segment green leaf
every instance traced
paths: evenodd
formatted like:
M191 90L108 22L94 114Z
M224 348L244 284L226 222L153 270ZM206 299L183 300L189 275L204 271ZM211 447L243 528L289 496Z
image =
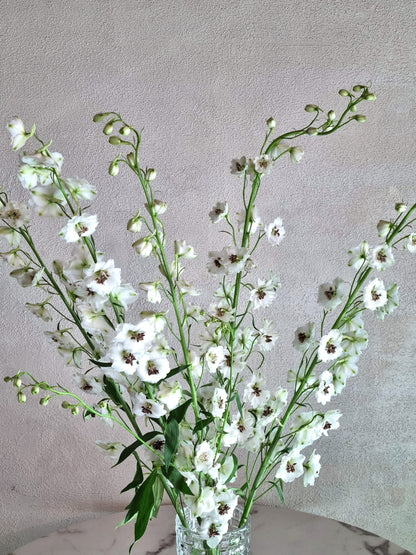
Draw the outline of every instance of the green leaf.
M173 485L175 489L180 491L185 494L192 495L192 492L187 484L184 476L174 467L170 466L166 476Z
M224 483L226 484L230 482L233 479L237 472L238 468L238 460L237 456L233 453L230 455L233 457L234 465L232 470L229 476L225 481Z
M157 476L155 481L153 485L153 492L154 502L151 515L151 518L156 518L158 514L159 510L161 504L163 499L164 489L163 483L159 477Z
M162 378L164 379L169 378L187 369L189 365L181 365L171 370L170 371L167 375L166 378Z
M171 419L170 416L166 426L165 435L165 443L164 454L166 471L169 468L172 458L176 451L179 439L179 425L176 419Z
M118 406L122 405L124 402L118 386L117 386L113 380L106 377L105 376L103 382L104 386L103 389L109 396L112 401Z
M139 489L140 494L137 519L136 518L134 540L129 549L129 555L135 543L144 535L149 521L152 515L154 504L153 486L156 478L156 471L154 470L149 476Z
M281 478L280 480L279 478L278 483L274 482L267 482L274 486L278 493L282 504L286 503L285 502L283 494L283 482Z
M153 496L152 489L156 476L156 470L153 470L152 472L136 491L135 495L130 503L127 507L128 511L125 518L123 520L117 527L117 528L128 523L129 522L138 515L142 519L142 512L144 516L151 511L153 504ZM148 519L147 518L146 524L147 526Z
M236 389L235 393L236 397L236 401L239 413L240 413L241 418L243 418L243 411L241 402L238 391Z
M193 429L193 434L195 434L199 431L208 426L214 421L214 417L210 416L211 417L201 420L199 420Z
M139 461L137 461L137 467L135 475L132 481L126 487L122 489L120 493L122 493L128 491L129 489L136 488L143 482L143 474L141 466Z
M147 443L156 436L161 435L161 432L159 431L152 431L143 435L142 439Z
M175 420L179 423L182 421L190 404L192 403L192 399L188 399L186 402L181 405L170 412L169 419L170 420L174 419Z
M127 447L122 451L116 464L113 465L113 468L121 463L127 458L139 447L143 444L143 440L137 440Z

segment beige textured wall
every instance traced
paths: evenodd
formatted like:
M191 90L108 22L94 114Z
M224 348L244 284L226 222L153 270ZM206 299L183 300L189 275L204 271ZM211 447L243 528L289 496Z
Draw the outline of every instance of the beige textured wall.
M293 329L321 313L315 302L318 285L339 276L351 279L346 252L365 238L374 245L377 241L375 226L379 218L390 218L395 201L415 202L414 172L415 8L414 0L344 1L293 0L203 1L4 0L0 3L2 32L1 129L14 113L31 125L35 120L42 136L54 139L53 146L65 155L65 176L84 176L98 187L99 245L123 270L123 277L135 284L154 273L132 251L124 224L139 201L135 184L123 171L116 181L105 173L113 151L90 118L98 110L117 109L143 129L145 160L158 169L158 186L169 205L168 228L171 238L187 238L201 255L190 266L190 274L200 286L206 283L206 250L224 245L206 214L217 200L228 199L236 209L238 180L229 175L229 162L233 157L256 152L263 137L265 119L273 114L282 130L308 122L302 107L309 101L337 110L343 105L337 89L371 81L379 100L365 106L368 124L351 126L331 138L301 140L306 155L298 167L284 161L267 179L258 207L266 221L281 215L289 236L278 251L262 250L262 261L280 273L283 286L274 314L279 321L281 339L267 370L272 383L282 383L296 356L291 347ZM402 307L382 324L369 315L370 348L361 359L360 373L332 405L343 412L341 428L317 447L324 465L316 487L305 489L300 483L286 489L289 507L333 517L371 530L416 551L416 439L416 372L416 259L400 252L399 263L385 279L401 283ZM50 530L104 511L119 510L129 501L118 492L132 478L129 463L115 470L93 445L95 439L113 439L113 432L101 423L85 423L61 410L57 403L43 408L33 399L19 406L10 386L0 385L1 411L0 551L4 553ZM18 288L2 263L0 343L1 376L26 368L42 378L70 385L70 373L43 337L44 325L23 309L32 292ZM1 181L20 199L25 198L16 179L17 156L11 153L5 131L0 134ZM49 258L66 256L65 246L53 247L49 243L60 224L43 223L46 236L39 239ZM267 503L278 503L277 497L267 497Z

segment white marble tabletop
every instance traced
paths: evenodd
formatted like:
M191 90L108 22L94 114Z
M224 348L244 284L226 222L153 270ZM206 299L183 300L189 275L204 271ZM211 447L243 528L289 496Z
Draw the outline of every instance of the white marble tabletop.
M412 555L409 551L364 530L332 520L279 507L257 506L252 516L252 532L251 547L253 555ZM16 550L12 555L102 555L127 555L133 536L132 523L115 530L115 526L125 517L122 512L79 523L36 540ZM161 506L157 519L151 522L144 536L133 548L132 555L175 555L174 511L171 506Z

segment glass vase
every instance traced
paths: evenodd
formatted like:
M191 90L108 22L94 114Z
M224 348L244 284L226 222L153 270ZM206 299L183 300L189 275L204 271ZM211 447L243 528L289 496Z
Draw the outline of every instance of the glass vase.
M176 543L177 555L250 555L250 516L248 519L245 526L241 528L238 527L239 522L242 515L242 507L237 506L231 519L229 525L228 532L224 534L220 543L214 548L209 547L206 542L197 531L197 523L195 518L191 514L189 508L185 508L184 515L189 527L185 528L177 515L176 517Z

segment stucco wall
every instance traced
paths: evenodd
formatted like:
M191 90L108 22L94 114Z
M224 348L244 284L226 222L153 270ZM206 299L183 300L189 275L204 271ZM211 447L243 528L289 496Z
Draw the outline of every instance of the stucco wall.
M279 272L283 285L273 312L279 326L280 341L266 369L272 384L283 383L296 358L291 345L294 328L321 314L316 302L317 286L338 276L352 279L346 251L366 238L372 245L378 242L375 226L380 218L390 219L396 201L415 202L414 172L415 8L414 1L260 1L90 1L1 1L2 54L0 159L1 181L21 201L25 197L16 178L17 156L11 152L5 124L16 113L30 126L35 120L39 131L65 158L65 175L85 177L96 185L99 192L95 207L101 223L97 236L100 247L123 269L123 278L134 285L155 274L132 250L124 224L139 203L137 187L124 170L116 180L106 173L113 151L92 119L94 112L116 109L143 130L143 158L158 171L158 188L169 207L166 217L170 238L187 238L200 255L190 266L189 278L213 291L216 281L206 278L206 251L222 247L224 242L206 215L216 201L227 199L236 210L238 181L228 173L232 157L254 154L262 143L265 119L273 115L282 130L307 123L304 105L310 102L339 111L343 105L337 89L371 81L378 102L365 104L368 123L352 125L326 139L309 137L301 141L306 153L300 166L282 162L266 180L257 206L267 222L279 215L284 220L288 237L278 250L261 250L261 262ZM400 252L398 265L386 274L386 282L397 280L401 287L401 307L382 324L370 315L366 321L371 343L360 363L360 373L331 405L344 413L340 429L317 447L324 464L316 487L305 489L300 483L286 489L287 503L290 507L343 520L377 533L416 551L416 439L416 372L416 281L415 258ZM105 511L123 509L129 498L118 493L131 478L129 462L115 470L94 446L95 439L113 439L113 431L96 421L86 424L59 408L59 402L42 408L34 398L19 406L9 384L0 385L2 424L2 455L0 490L0 551L4 553L59 526ZM70 373L53 347L46 344L42 331L49 328L25 310L24 301L34 298L32 292L18 287L2 263L0 343L1 376L26 368L39 377L70 385ZM44 221L40 245L49 259L67 256L65 246L52 239L60 224ZM278 504L277 496L267 496L264 502Z

